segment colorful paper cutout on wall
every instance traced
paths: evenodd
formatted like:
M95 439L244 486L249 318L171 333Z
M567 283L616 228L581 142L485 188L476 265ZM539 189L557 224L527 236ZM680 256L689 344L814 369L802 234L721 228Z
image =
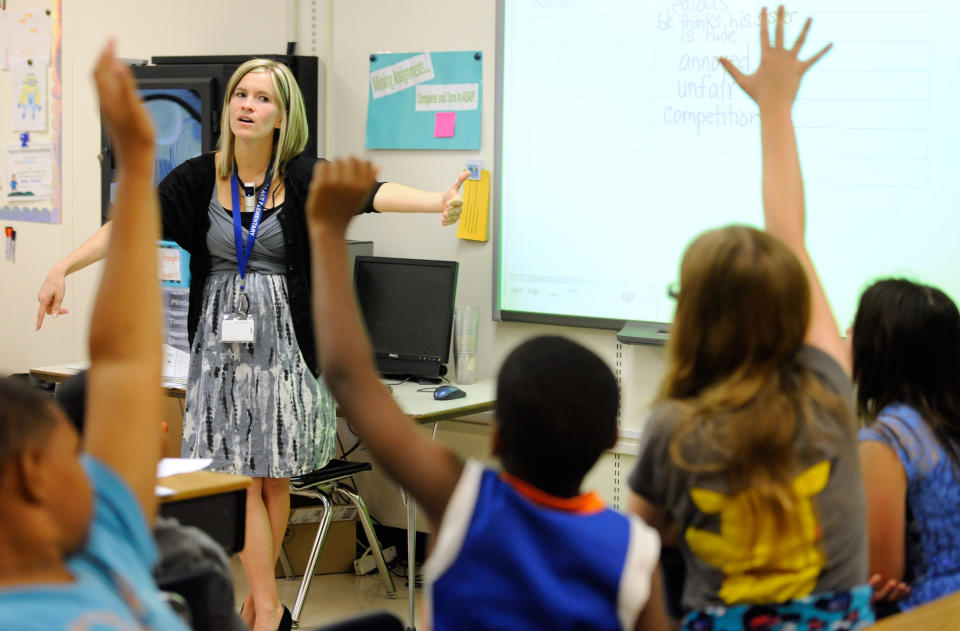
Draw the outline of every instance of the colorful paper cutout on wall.
M54 185L54 150L53 143L32 143L24 148L18 143L5 144L4 149L4 159L5 173L4 181L5 202L13 204L31 204L36 200L48 200L52 198Z
M434 136L438 138L448 138L455 136L456 118L456 112L436 112L434 131Z
M4 11L3 18L0 22L0 67L7 68L21 63L25 64L29 61L44 66L49 65L51 60L52 20L49 12L41 11L20 12L16 11Z
M482 109L482 56L476 51L457 52L393 53L371 55L366 137L366 149L423 149L478 150L480 146L480 125Z
M13 90L7 102L13 109L7 120L13 121L16 116L27 119L26 123L13 123L14 128L27 131L11 131L3 141L12 143L19 138L15 146L24 149L39 149L42 155L32 175L10 169L9 145L5 145L0 163L6 166L0 173L0 220L58 224L62 222L62 179L61 175L62 137L62 0L48 0L48 9L33 11L15 11L9 2L6 11L0 11L0 67L5 68L24 68L24 72L34 72L38 82L36 95L32 94L32 80L27 81L27 90L22 90L25 77L19 91ZM24 165L25 154L13 158L14 168ZM30 192L34 195L11 195L14 181L19 193Z
M47 66L36 63L31 65L19 64L12 67L10 74L11 82L10 86L12 122L12 131L45 131L47 127Z

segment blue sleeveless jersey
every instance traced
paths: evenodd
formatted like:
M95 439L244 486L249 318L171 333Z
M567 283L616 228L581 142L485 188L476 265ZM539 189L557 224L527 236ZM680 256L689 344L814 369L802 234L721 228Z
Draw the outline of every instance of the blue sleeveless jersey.
M427 627L433 631L510 629L563 631L576 629L607 630L633 629L649 594L651 575L659 560L659 537L636 516L627 516L606 508L594 493L570 499L552 497L520 481L504 477L472 460L466 466L447 507L432 555L425 566Z

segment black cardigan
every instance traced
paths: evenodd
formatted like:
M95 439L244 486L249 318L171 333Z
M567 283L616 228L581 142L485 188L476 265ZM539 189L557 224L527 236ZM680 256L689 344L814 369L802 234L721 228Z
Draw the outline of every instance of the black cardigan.
M216 180L215 156L212 152L183 162L164 178L158 187L164 239L174 241L191 254L190 261L191 280L189 294L188 333L191 349L201 312L203 292L211 264L206 238L210 225L208 211ZM281 224L285 242L287 270L285 274L295 335L304 360L314 375L319 375L312 320L310 247L306 222L305 206L314 165L317 159L300 154L288 162L284 179L285 189L284 203L277 216ZM363 208L364 213L373 211L372 200L379 187L378 182Z

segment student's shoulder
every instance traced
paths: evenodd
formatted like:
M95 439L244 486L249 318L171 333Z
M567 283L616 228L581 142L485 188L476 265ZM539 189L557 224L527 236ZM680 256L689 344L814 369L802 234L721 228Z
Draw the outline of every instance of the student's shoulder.
M666 439L671 436L676 426L687 411L681 401L667 399L656 402L652 407L643 425L641 436L641 442L646 442Z
M651 596L652 586L660 557L661 545L659 534L634 513L625 517L629 521L630 533L629 542L622 566L619 589L618 607L622 620L627 621L626 628L634 628L641 612Z
M799 363L813 374L830 389L852 404L852 383L850 377L835 359L823 350L811 345L804 345L800 350L797 356Z
M884 407L873 421L859 430L858 436L859 442L870 441L883 443L898 453L902 460L909 459L911 454L924 453L931 453L932 449L937 449L931 443L937 442L921 413L910 405L895 403Z
M910 429L914 430L926 426L926 422L921 412L915 408L907 404L901 403L896 403L885 406L877 416L877 424L881 424L888 427Z

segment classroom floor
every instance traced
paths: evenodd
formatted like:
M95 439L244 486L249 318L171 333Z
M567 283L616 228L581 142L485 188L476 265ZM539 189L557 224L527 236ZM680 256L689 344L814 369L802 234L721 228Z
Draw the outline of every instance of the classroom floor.
M388 599L380 581L376 574L361 576L345 573L315 576L303 608L299 629L305 631L349 617L376 610L388 610L400 617L406 626L408 622L408 589L403 578L393 577L399 598ZM277 579L280 600L292 611L301 579ZM234 556L231 561L237 604L238 608L247 592L246 580L238 557ZM419 615L421 589L417 588L416 595Z

